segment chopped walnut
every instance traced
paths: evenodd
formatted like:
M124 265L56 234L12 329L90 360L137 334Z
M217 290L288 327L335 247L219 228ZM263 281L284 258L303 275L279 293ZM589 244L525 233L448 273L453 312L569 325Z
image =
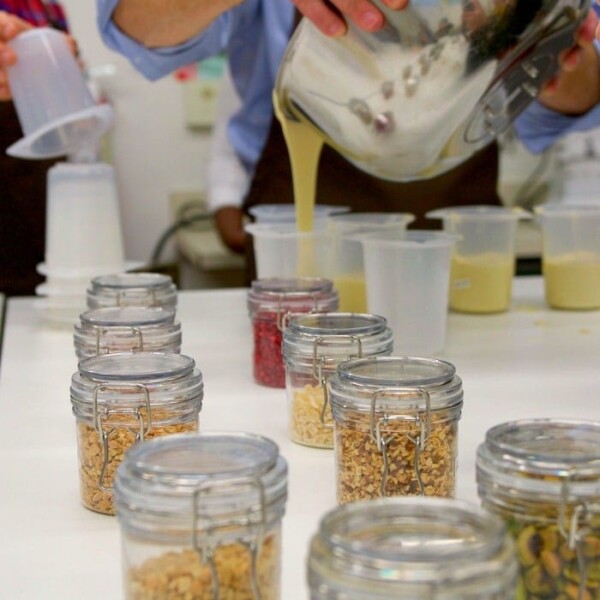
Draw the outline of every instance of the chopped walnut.
M325 413L325 427L321 420L321 415L324 399L324 391L321 385L306 385L301 389L291 389L291 402L290 429L292 441L309 446L323 448L333 448L333 424L330 407L328 406Z
M84 421L78 421L77 426L80 490L82 502L86 508L100 513L114 515L113 495L112 488L116 471L123 459L126 452L136 441L136 434L139 429L139 424L130 417L111 415L110 421L103 423L104 430L108 435L108 459L103 476L102 471L104 463L103 446L99 433L94 426ZM153 425L145 435L145 440L176 433L193 432L198 430L198 420L167 425ZM160 424L160 414L155 411L152 417Z
M211 568L207 563L202 563L200 553L190 548L177 552L169 552L148 559L138 567L129 568L125 576L126 598L130 600L213 600ZM214 560L218 582L218 600L256 600L251 581L251 554L247 546L239 543L219 545L214 552ZM257 582L263 600L278 600L280 596L279 586L280 570L280 540L278 533L269 535L262 543L256 562Z
M448 497L454 497L457 448L457 422L431 414L431 430L419 458L420 485L415 466L415 441L419 433L419 428L414 422L400 421L390 421L381 428L382 437L387 440L388 471L383 494L381 490L384 467L384 456L370 435L370 414L355 413L347 416L347 421L335 423L335 442L337 497L338 503L343 504L362 499L376 498L382 496L409 496L418 495Z

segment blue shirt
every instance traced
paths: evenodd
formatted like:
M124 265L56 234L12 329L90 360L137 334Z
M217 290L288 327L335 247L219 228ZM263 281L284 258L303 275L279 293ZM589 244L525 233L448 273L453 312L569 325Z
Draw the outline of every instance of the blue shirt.
M242 105L229 124L229 138L246 168L251 172L261 154L273 116L272 94L278 69L290 36L294 18L294 5L287 0L247 0L223 14L198 36L177 47L151 50L139 44L122 33L110 20L118 0L97 0L99 30L106 45L124 55L130 60L134 67L150 80L156 80L181 67L224 51L228 54L233 81L242 100Z
M153 81L180 67L208 57L224 50L228 53L233 80L242 100L242 105L229 124L229 139L248 171L252 171L262 151L272 118L272 93L278 68L288 42L294 18L294 6L287 0L246 0L240 5L224 13L201 34L179 46L152 50L140 45L126 36L111 22L110 17L119 0L97 0L99 29L106 44L129 58L135 68ZM587 130L600 124L600 105L582 117L570 117L558 114L534 102L515 122L517 133L525 145L533 152L542 152L560 136L570 132Z

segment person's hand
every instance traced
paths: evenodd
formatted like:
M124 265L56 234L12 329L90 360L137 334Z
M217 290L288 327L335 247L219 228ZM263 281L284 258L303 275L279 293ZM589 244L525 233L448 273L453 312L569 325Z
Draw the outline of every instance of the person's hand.
M240 208L232 206L226 206L215 211L214 216L216 228L223 243L232 250L238 253L243 253L245 245L245 233L243 224L244 220L243 212Z
M300 12L307 18L311 20L320 31L326 35L334 37L344 35L347 29L346 20L351 20L359 27L367 31L375 31L381 28L385 22L384 14L369 0L291 0ZM384 5L392 9L401 10L407 6L409 0L381 0Z
M9 88L7 72L7 68L15 64L18 59L14 52L8 45L9 42L20 34L33 28L34 26L15 15L0 10L0 101L10 100L12 96ZM72 36L65 34L65 38L74 56L77 56L77 44Z
M538 98L543 105L558 112L569 115L583 115L600 101L600 60L593 42L596 30L600 36L598 17L591 9L585 20L575 34L575 44L570 48L562 52L559 56L559 63L560 69L557 75L544 86Z

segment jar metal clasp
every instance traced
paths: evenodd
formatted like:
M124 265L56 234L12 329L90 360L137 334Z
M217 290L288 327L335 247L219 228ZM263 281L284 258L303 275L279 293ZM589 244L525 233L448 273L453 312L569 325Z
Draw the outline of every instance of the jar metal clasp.
M126 414L133 415L138 423L137 431L127 426L126 429L135 435L135 443L142 441L150 430L152 425L151 407L149 391L145 385L137 383L133 384L119 383L118 385L98 384L93 391L93 420L94 426L99 435L102 447L102 467L99 474L98 485L99 489L105 492L112 491L112 485L106 485L104 481L109 462L109 439L114 431L122 428L114 427L105 430L103 423L107 421L110 415L117 414L121 415ZM98 402L98 397L101 392L115 391L121 392L125 389L136 390L143 395L144 399L143 403L136 407L124 409L111 409L107 404L101 411ZM146 421L142 412L141 407L145 407Z
M420 470L420 457L426 446L426 443L431 431L431 407L430 394L423 388L382 388L372 393L370 412L370 438L376 445L383 458L383 464L380 491L381 497L387 497L386 491L389 468L388 446L394 438L393 434L385 437L383 430L388 424L395 422L406 422L415 423L419 430L416 436L406 435L415 448L414 467L415 475L419 489L419 495L424 495L424 487ZM404 414L388 415L386 411L381 418L377 419L376 414L379 403L386 398L410 397L415 396L423 401L415 407L415 414Z
M361 358L363 354L362 345L362 340L359 336L351 335L334 335L330 336L323 336L316 338L313 342L313 377L317 380L323 391L323 401L320 414L320 421L322 426L327 429L334 429L333 424L326 422L326 415L329 404L329 394L328 383L324 373L324 358L319 356L318 351L319 347L326 344L327 341L333 341L337 342L344 339L348 339L352 345L356 345L357 349L357 354L350 354L345 358L348 360L355 358Z
M575 552L577 562L580 575L579 582L578 598L581 599L585 598L587 576L586 571L587 562L582 543L586 536L591 533L591 528L587 525L593 512L585 501L577 504L572 508L570 517L568 507L569 503L570 485L575 474L575 470L569 470L561 475L561 487L560 502L558 520L558 530L567 542L569 548Z
M250 529L250 535L238 538L237 543L246 547L250 554L250 581L254 600L263 600L258 581L258 555L265 535L266 525L266 500L264 487L260 479L256 477L245 477L241 478L217 480L203 482L195 489L192 495L192 547L198 553L203 564L207 564L211 574L212 600L220 600L218 574L214 558L215 549L219 546L218 540L214 541L215 531L218 527L209 514L201 512L201 500L214 493L219 494L227 489L227 493L243 494L245 490L256 490L258 497L258 507L254 509L249 509L242 518L232 523L228 523L227 526L236 525ZM200 542L198 532L200 520L204 522L202 539Z
M134 326L126 327L122 328L130 331L132 337L137 338L137 347L132 348L132 351L137 351L142 352L144 349L143 341L143 337L141 329ZM105 336L111 332L111 330L104 328L96 327L96 356L101 355L101 350L102 342ZM108 347L107 348L107 353L110 353Z

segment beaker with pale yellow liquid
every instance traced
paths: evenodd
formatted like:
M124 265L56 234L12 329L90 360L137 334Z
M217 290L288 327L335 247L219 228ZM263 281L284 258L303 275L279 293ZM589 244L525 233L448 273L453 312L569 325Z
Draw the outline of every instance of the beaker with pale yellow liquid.
M328 256L327 277L333 281L339 295L340 305L340 311L356 313L368 313L363 247L360 237L367 233L377 231L404 231L408 225L414 220L414 215L407 213L351 213L329 216L325 222L330 235L330 246Z
M483 314L503 312L510 309L512 285L515 269L515 240L518 220L530 217L525 211L498 206L476 205L466 205L435 210L427 213L427 218L442 219L444 230L460 236L454 247L451 263L449 305L451 309L458 312Z
M554 204L537 207L535 211L540 221L542 232L542 268L545 286L545 295L547 303L553 308L571 310L588 310L600 308L600 205L586 204Z

